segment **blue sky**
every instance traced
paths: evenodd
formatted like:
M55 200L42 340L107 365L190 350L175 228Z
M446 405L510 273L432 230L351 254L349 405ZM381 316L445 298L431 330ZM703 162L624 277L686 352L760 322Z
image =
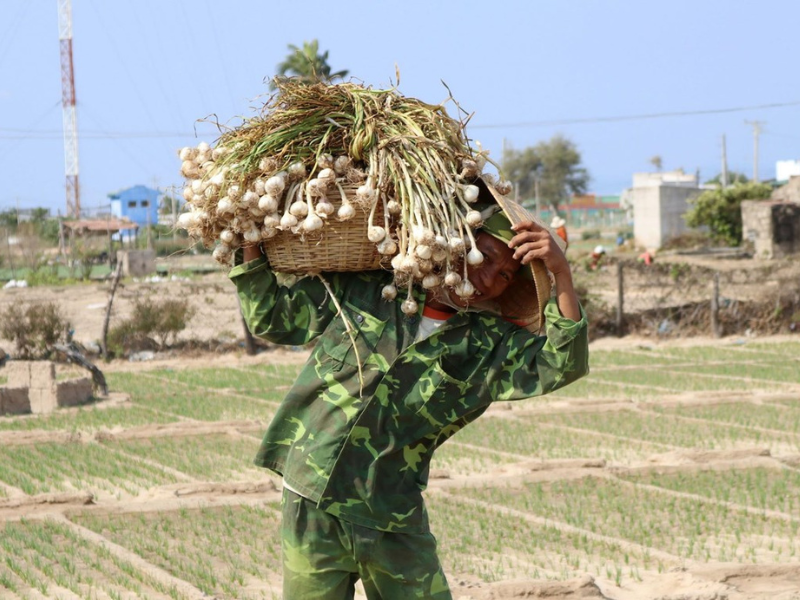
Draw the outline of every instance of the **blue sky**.
M320 2L316 1L196 0L72 0L74 65L78 118L81 203L85 210L108 203L107 194L138 184L164 188L182 185L176 151L184 145L217 139L215 128L197 121L215 113L222 123L251 115L269 91L265 82L288 53L288 45L318 38L334 70L347 69L355 79L380 88L391 83L399 67L401 94L434 103L446 99L445 81L462 107L475 114L467 133L499 160L504 143L518 150L561 133L576 143L592 177L590 192L615 195L630 185L632 172L653 170L649 158L660 154L665 169L683 168L708 180L720 171L721 137L726 136L729 168L753 175L753 121L761 122L759 173L762 179L775 177L775 161L800 158L800 90L798 86L796 28L800 20L798 0L622 0L368 1ZM0 209L46 206L54 212L65 210L60 64L56 0L3 0L0 11Z

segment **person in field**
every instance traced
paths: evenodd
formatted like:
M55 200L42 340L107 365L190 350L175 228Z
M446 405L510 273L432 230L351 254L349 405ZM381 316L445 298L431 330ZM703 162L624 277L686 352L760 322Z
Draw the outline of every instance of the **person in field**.
M316 340L309 359L271 421L254 462L283 476L282 522L283 590L285 600L353 599L355 583L360 579L369 599L400 600L406 598L451 599L450 589L439 561L422 494L427 485L430 462L436 448L486 411L492 402L530 398L561 388L588 373L587 321L575 293L570 268L562 248L548 229L515 203L484 187L481 200L489 198L475 241L485 260L467 271L476 294L466 301L452 293L413 290L420 310L410 317L401 310L404 294L389 302L382 297L382 288L393 280L390 271L325 274L327 286L316 276L302 277L290 286L282 286L259 247L244 248L242 261L229 272L238 292L246 322L254 335L278 344L302 345Z

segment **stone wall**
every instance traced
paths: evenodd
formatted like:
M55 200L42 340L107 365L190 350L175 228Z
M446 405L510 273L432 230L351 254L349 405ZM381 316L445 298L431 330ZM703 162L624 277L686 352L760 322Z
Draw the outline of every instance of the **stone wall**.
M741 208L742 214L743 240L752 244L756 258L768 259L779 258L800 253L800 205L792 202L780 202L751 200L742 202Z

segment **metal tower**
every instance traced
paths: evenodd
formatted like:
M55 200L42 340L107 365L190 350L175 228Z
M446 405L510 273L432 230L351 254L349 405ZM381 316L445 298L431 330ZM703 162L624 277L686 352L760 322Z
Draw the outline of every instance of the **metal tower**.
M73 65L71 0L58 0L59 39L60 47L64 149L65 153L66 197L66 211L68 217L80 218L81 214L78 172L78 150L76 100Z

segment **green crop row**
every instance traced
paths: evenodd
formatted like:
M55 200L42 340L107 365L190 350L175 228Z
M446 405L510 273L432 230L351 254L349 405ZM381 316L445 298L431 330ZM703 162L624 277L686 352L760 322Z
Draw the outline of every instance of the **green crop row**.
M175 576L190 583L210 596L241 599L278 598L277 594L264 589L264 582L280 581L281 557L279 525L280 509L276 503L260 506L218 507L131 515L97 516L89 513L72 517L75 522L96 532L131 551Z
M147 439L103 441L104 446L117 449L129 455L138 456L174 469L194 478L205 481L225 481L240 478L249 470L251 479L254 475L265 475L266 471L258 469L251 463L259 444L254 440L222 434L212 435L172 437L155 437Z
M698 421L682 419L676 415L660 414L648 411L619 410L614 412L590 412L540 415L540 421L554 425L618 436L630 440L637 440L679 448L725 449L749 447L768 447L777 455L800 450L800 438L790 433L768 432L709 421Z
M457 497L431 495L428 502L434 533L439 541L441 559L446 572L472 576L486 582L517 579L570 579L587 573L615 580L620 585L629 579L639 579L646 571L659 572L680 565L680 560L654 559L648 549L641 550L626 544L602 539L587 533L568 531L555 525L534 522L493 509L502 503L492 499L493 491L487 488L473 494L477 496L486 496L487 505L475 505Z
M535 482L524 484L521 489L494 488L458 490L458 494L485 502L506 506L599 534L632 542L639 545L661 550L678 557L700 561L732 561L762 563L796 561L800 543L800 523L770 516L749 514L720 503L709 503L599 478L585 477L578 480L566 480L543 483Z
M679 492L689 493L710 498L722 502L729 502L753 508L780 512L800 520L800 472L790 469L751 468L746 469L708 470L693 472L632 474L624 476L626 480L635 483L655 486Z
M153 486L176 482L175 477L154 466L111 452L103 445L92 443L42 443L34 445L12 446L3 450L3 459L0 463L0 480L7 484L18 488L30 495L60 491L85 490L89 491L102 490L115 495L121 490L134 495Z
M69 525L44 521L19 521L0 524L0 590L5 590L2 597L41 598L79 597L87 600L155 597L182 600L187 598L173 587L166 586L146 573L134 567L130 562L120 559L103 546L91 544L73 531Z

